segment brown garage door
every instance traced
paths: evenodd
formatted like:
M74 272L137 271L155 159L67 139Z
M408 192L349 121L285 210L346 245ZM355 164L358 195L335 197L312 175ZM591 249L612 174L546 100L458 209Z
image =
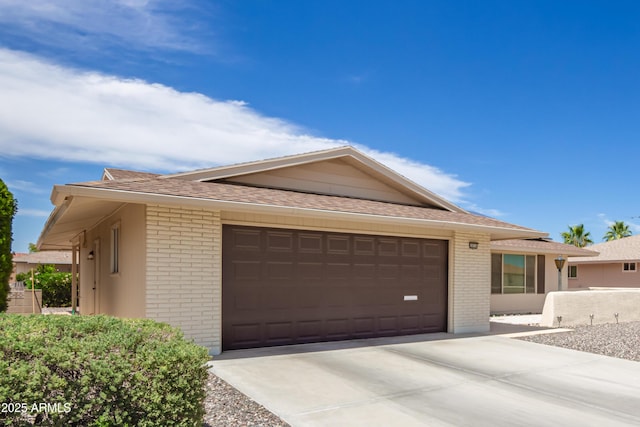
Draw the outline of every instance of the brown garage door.
M447 312L447 241L408 238L224 225L223 230L223 350L313 342L446 331Z

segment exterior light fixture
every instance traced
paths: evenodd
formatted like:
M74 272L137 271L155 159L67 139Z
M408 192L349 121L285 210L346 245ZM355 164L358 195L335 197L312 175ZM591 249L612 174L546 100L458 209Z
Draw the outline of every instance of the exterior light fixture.
M478 242L470 241L469 244L469 248L474 250L479 248L479 244Z
M559 258L554 259L555 264L558 270L558 291L562 291L562 277L561 272L563 268L566 261L567 260L561 256L563 255L561 255L557 257Z
M93 250L88 253L87 260L94 260L94 252Z

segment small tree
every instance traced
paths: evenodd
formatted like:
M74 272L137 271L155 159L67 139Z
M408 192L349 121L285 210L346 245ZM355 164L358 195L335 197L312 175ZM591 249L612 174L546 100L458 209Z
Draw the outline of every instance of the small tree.
M72 273L58 272L53 264L44 264L38 266L33 276L35 280L35 289L42 289L42 305L48 307L67 307L71 306L71 283ZM18 274L18 280L24 282L28 290L33 288L32 277L31 272Z
M9 279L13 269L13 264L11 248L12 240L12 225L13 219L17 210L17 203L4 182L0 178L0 312L6 311L8 306L7 300L10 289L9 284Z
M569 226L569 231L565 232L561 234L565 244L573 245L581 248L593 243L590 237L590 232L585 232L583 223L575 226Z
M629 226L622 221L616 221L609 226L606 233L602 239L606 241L611 241L631 236L632 232L630 231Z

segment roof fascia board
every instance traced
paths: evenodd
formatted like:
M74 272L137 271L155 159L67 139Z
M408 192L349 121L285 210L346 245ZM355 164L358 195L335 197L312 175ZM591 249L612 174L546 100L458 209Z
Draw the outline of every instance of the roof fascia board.
M66 193L79 197L86 197L117 202L136 203L147 203L164 204L246 212L273 213L271 214L311 217L320 217L358 221L366 221L376 223L386 223L423 226L440 229L453 229L457 231L470 231L491 233L508 234L503 239L548 237L548 233L532 230L525 230L506 227L502 227L446 221L378 215L361 213L345 212L309 208L289 207L282 206L189 197L170 195L165 195L137 192L119 190L73 186L62 186L58 188L59 193Z
M498 245L492 244L491 249L492 252L519 254L525 253L528 254L554 254L558 255L561 254L570 257L572 256L570 251L564 250L554 250L554 248L542 249L544 248L531 248L508 246L499 246L499 240L497 240ZM597 252L593 252L593 255L572 255L575 256L587 257L590 256L597 256Z
M40 250L42 243L51 230L58 220L62 217L69 207L73 199L73 196L69 196L64 202L55 208L48 218L35 246Z
M633 262L640 263L640 258L620 259L582 259L585 256L575 257L571 257L571 255L568 259L568 263L573 264L619 264L627 262ZM579 257L580 259L574 259Z
M105 180L112 180L114 179L111 173L108 168L106 168L103 170L103 174L101 179L104 181Z
M234 176L244 175L268 171L285 167L298 166L323 160L327 160L342 157L354 151L352 147L346 146L332 149L288 156L224 166L201 170L165 175L159 178L177 178L195 181L205 181L222 179Z

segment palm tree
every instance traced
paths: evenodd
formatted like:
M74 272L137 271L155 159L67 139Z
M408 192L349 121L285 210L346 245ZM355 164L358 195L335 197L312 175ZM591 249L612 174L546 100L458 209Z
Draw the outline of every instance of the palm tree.
M569 231L561 233L562 238L564 239L564 243L572 245L579 247L584 247L588 245L593 243L590 237L590 232L585 232L583 224L573 226L569 226Z
M632 232L629 230L629 226L624 223L624 221L616 221L609 226L606 233L602 239L606 241L610 241L627 237L631 236Z

